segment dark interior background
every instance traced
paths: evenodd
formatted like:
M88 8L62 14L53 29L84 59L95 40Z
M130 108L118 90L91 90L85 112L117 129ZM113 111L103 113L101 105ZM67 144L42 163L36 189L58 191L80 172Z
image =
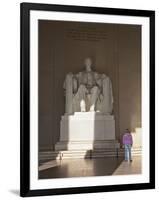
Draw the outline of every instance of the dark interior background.
M64 113L65 100L64 95L63 84L66 74L70 72L76 73L84 69L84 59L87 57L91 57L93 61L93 67L97 72L107 74L112 80L114 100L114 111L116 131L116 139L120 140L121 136L126 128L130 128L132 132L137 127L141 127L141 26L137 25L127 25L95 23L56 21L40 20L39 23L39 150L42 151L54 150L55 143L59 140L60 132L60 121L61 117Z

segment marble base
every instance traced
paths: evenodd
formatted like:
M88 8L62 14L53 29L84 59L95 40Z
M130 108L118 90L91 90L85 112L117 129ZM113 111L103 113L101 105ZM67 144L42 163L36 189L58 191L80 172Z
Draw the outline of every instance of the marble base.
M114 116L112 115L104 115L100 113L96 112L75 112L75 114L73 115L66 115L62 116L61 120L60 129L60 140L55 146L55 150L74 149L84 149L103 148L114 148L114 144L116 144L115 137L115 123Z

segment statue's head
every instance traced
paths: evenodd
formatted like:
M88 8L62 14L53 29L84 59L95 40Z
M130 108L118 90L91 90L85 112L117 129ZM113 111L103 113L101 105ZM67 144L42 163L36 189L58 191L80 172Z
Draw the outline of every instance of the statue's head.
M89 58L86 58L84 62L86 69L86 71L92 71L91 68L92 62L91 58L87 57Z

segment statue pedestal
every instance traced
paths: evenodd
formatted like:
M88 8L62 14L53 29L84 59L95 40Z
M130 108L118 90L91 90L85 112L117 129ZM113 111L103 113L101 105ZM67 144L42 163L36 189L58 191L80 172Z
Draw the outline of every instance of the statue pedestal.
M115 147L117 143L115 140L115 123L114 116L112 115L106 115L102 114L99 112L75 112L74 115L66 115L62 116L61 120L60 129L60 140L55 146L55 150L77 150L86 149L84 150L90 149L115 148Z

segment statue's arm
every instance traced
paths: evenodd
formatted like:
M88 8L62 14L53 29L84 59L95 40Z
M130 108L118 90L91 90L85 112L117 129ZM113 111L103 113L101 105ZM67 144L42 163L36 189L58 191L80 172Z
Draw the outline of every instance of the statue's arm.
M96 82L100 89L101 87L102 89L102 81L103 80L100 79L96 80Z
M95 81L97 86L101 89L102 85L102 81L100 76L101 75L95 72L94 77L95 75Z
M67 93L70 92L71 87L72 83L72 78L73 74L71 72L67 74L65 80L63 84L64 92L65 97Z

